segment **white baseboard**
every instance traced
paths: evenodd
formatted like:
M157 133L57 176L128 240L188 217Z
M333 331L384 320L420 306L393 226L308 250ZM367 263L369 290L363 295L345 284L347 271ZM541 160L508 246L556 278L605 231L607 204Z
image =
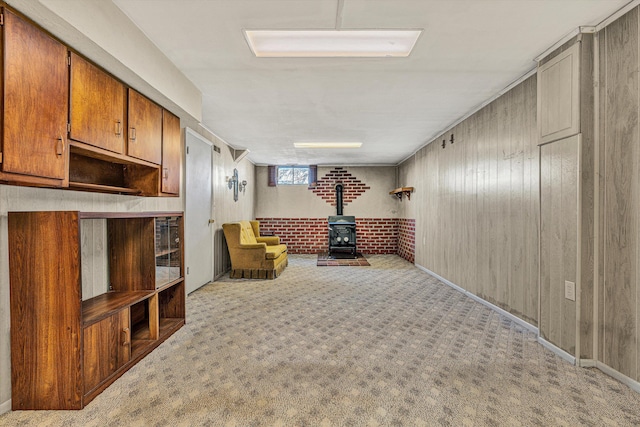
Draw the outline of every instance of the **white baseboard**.
M0 414L3 414L10 411L12 406L12 402L11 399L8 400L2 403L0 403Z
M415 264L417 268L436 278L445 284L462 293L474 300L484 305L533 332L537 335L537 341L543 346L571 364L586 368L596 367L604 373L612 377L631 388L633 390L640 393L640 382L628 377L603 363L592 359L579 359L539 336L539 329L525 321L477 296L422 266Z
M597 361L592 359L578 359L579 366L585 368L590 368L597 367Z
M573 365L576 365L576 357L572 355L541 337L539 335L537 341L543 346L554 353L560 357Z
M416 267L441 281L451 287L467 296L475 301L480 303L495 311L501 315L508 318L528 330L539 336L539 329L533 325L518 317L485 300L457 285L444 278L424 267L415 263Z
M606 374L612 377L631 388L633 390L640 393L640 382L636 381L629 377L619 372L614 369L603 363L598 361L596 363L596 367Z

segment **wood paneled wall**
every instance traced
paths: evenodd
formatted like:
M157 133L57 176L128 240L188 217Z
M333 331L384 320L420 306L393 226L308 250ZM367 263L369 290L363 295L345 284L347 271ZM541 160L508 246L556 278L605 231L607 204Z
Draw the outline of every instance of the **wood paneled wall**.
M416 218L416 263L492 303L535 325L538 323L538 261L539 183L539 150L537 144L536 103L536 76L527 79L417 152L415 156L401 165L400 176L414 176L416 191L411 202L418 204L413 208ZM414 168L415 173L403 169ZM450 142L452 133L454 142Z
M538 74L538 116L548 114L547 109L553 110L553 105L564 105L572 114L572 125L567 128L567 123L557 128L559 132L549 133L540 128L540 142L547 144L541 146L541 197L540 336L578 359L594 359L593 297L594 293L594 76L594 47L592 34L580 34L546 57L541 63ZM554 77L548 75L549 71L567 61L568 55L572 58L572 69L559 70ZM575 287L575 301L565 298L565 281L573 282ZM542 77L540 71L547 69L547 80L541 84ZM563 93L558 87L571 88ZM563 139L553 140L554 136Z
M541 183L540 187L541 203L540 252L540 319L539 326L540 334L543 338L575 356L576 344L577 305L580 301L573 301L565 298L565 281L574 282L577 293L579 288L578 260L579 170L580 136L575 136L556 141L542 146L540 168Z
M599 343L598 360L636 381L640 380L640 223L640 135L639 122L640 106L639 83L640 59L639 12L637 7L599 32L600 72L599 108L600 210L599 220L602 225L598 240L599 257L598 316Z

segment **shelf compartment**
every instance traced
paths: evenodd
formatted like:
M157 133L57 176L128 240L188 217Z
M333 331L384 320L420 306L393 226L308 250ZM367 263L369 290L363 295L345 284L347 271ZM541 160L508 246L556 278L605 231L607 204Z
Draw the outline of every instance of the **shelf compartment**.
M161 318L160 321L160 337L163 338L170 336L182 326L186 323L184 318Z
M111 291L82 302L82 306L83 326L86 327L112 315L122 309L133 305L151 297L155 293L152 291L126 291L124 292Z
M157 293L158 301L158 312L160 321L168 319L181 319L183 322L185 318L185 284L183 280L172 286L165 288Z
M131 162L126 162L119 159L110 159L105 156L80 148L76 145L71 145L69 160L69 186L74 189L114 193L132 194L150 196L157 196L159 191L159 168Z

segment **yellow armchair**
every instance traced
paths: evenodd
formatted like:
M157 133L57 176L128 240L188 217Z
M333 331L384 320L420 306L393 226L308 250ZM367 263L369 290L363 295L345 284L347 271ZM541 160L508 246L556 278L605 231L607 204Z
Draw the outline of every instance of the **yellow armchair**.
M231 278L249 278L274 279L288 266L287 245L281 244L278 236L260 236L258 221L239 221L237 222L222 224L231 260L232 267L230 275Z

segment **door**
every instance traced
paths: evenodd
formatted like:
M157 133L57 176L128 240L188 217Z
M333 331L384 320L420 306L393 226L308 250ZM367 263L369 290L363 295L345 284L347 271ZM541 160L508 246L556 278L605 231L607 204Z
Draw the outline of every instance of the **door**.
M68 155L65 155L67 129L68 103L68 79L67 48L23 19L4 9L4 110L3 143L0 162L3 171L8 172L64 180Z
M185 200L186 204L185 213L185 241L188 242L185 251L187 293L192 292L213 279L213 225L210 221L212 217L212 196L213 144L188 128L186 128L186 181Z

